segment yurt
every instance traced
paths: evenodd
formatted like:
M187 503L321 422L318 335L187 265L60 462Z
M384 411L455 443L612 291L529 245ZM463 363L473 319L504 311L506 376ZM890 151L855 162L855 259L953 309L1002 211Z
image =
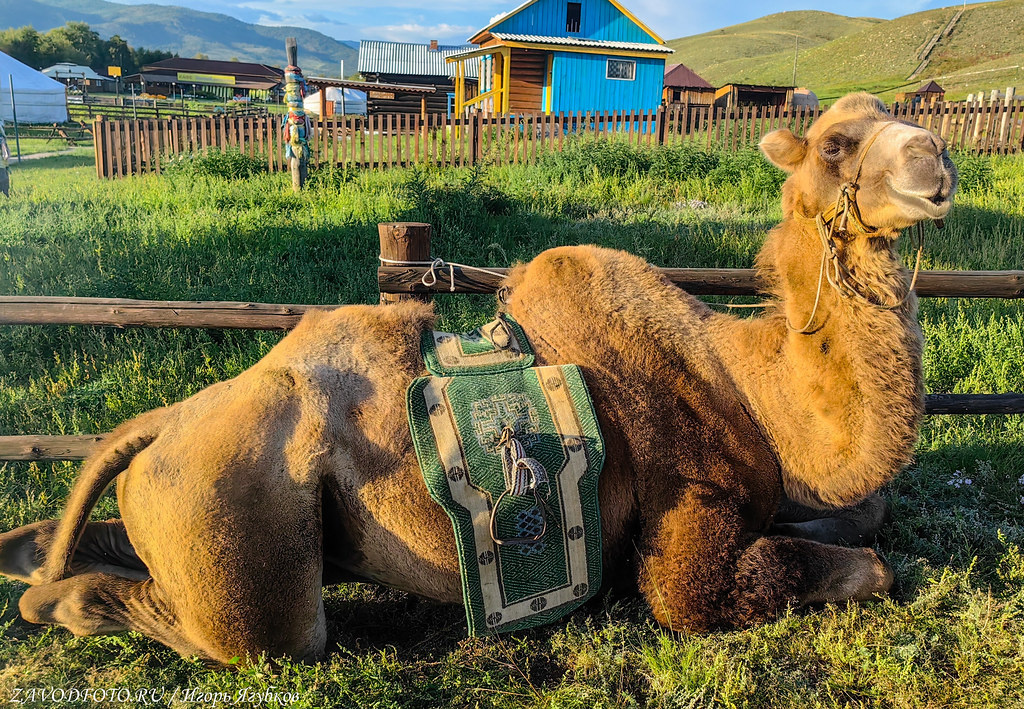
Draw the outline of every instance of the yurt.
M365 115L367 107L367 97L365 92L353 89L334 87L326 87L327 116L341 115L342 111L348 115ZM320 110L320 92L317 91L306 96L303 103L306 112L318 115Z
M13 79L13 93L18 123L44 123L65 122L68 118L64 84L50 78L0 51L0 119L9 122L13 121L14 115L11 98L11 87Z

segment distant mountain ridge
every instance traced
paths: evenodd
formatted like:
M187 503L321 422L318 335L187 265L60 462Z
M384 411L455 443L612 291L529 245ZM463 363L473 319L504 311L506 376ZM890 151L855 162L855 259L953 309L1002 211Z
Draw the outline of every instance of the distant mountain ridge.
M0 0L0 29L30 25L43 32L71 21L86 22L105 39L117 33L132 46L166 50L189 58L201 53L213 59L247 61L284 67L284 38L295 36L299 46L299 63L307 75L337 76L343 59L348 73L355 69L358 42L336 40L314 30L296 27L269 26L250 24L224 14L209 13L171 5L125 5L99 0Z

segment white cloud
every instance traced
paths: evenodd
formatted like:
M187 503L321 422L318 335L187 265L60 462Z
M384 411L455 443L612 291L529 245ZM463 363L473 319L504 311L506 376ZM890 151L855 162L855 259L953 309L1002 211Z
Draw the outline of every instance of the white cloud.
M442 43L453 44L463 44L468 36L480 28L470 25L453 25L445 23L433 25L427 25L416 23L405 23L362 28L361 37L365 38L424 43L436 38Z

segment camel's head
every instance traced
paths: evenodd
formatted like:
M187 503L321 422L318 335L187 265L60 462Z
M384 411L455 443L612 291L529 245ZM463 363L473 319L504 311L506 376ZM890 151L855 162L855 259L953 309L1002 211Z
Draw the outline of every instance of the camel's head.
M940 219L950 210L957 183L956 170L946 151L945 141L919 126L897 121L880 100L865 92L843 97L818 119L802 139L787 129L777 130L764 136L759 146L769 160L790 175L784 187L784 210L787 217L794 213L809 217L824 213L835 204L842 186L848 183L856 185L856 201L862 221L882 234L895 235L900 230L926 219Z

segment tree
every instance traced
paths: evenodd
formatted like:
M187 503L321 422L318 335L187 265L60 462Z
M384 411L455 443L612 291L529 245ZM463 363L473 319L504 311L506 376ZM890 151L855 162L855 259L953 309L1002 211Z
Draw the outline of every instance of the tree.
M94 31L85 22L68 22L63 27L55 28L46 34L47 39L52 38L55 46L66 45L82 57L81 63L86 64L94 68L105 68L104 62L107 58L104 41L100 37L98 33Z
M123 76L134 73L137 69L135 64L132 50L126 41L119 36L115 34L105 43L106 64L121 67Z
M30 66L38 68L43 65L41 54L41 36L32 26L22 26L24 27L0 30L0 50L14 58Z

